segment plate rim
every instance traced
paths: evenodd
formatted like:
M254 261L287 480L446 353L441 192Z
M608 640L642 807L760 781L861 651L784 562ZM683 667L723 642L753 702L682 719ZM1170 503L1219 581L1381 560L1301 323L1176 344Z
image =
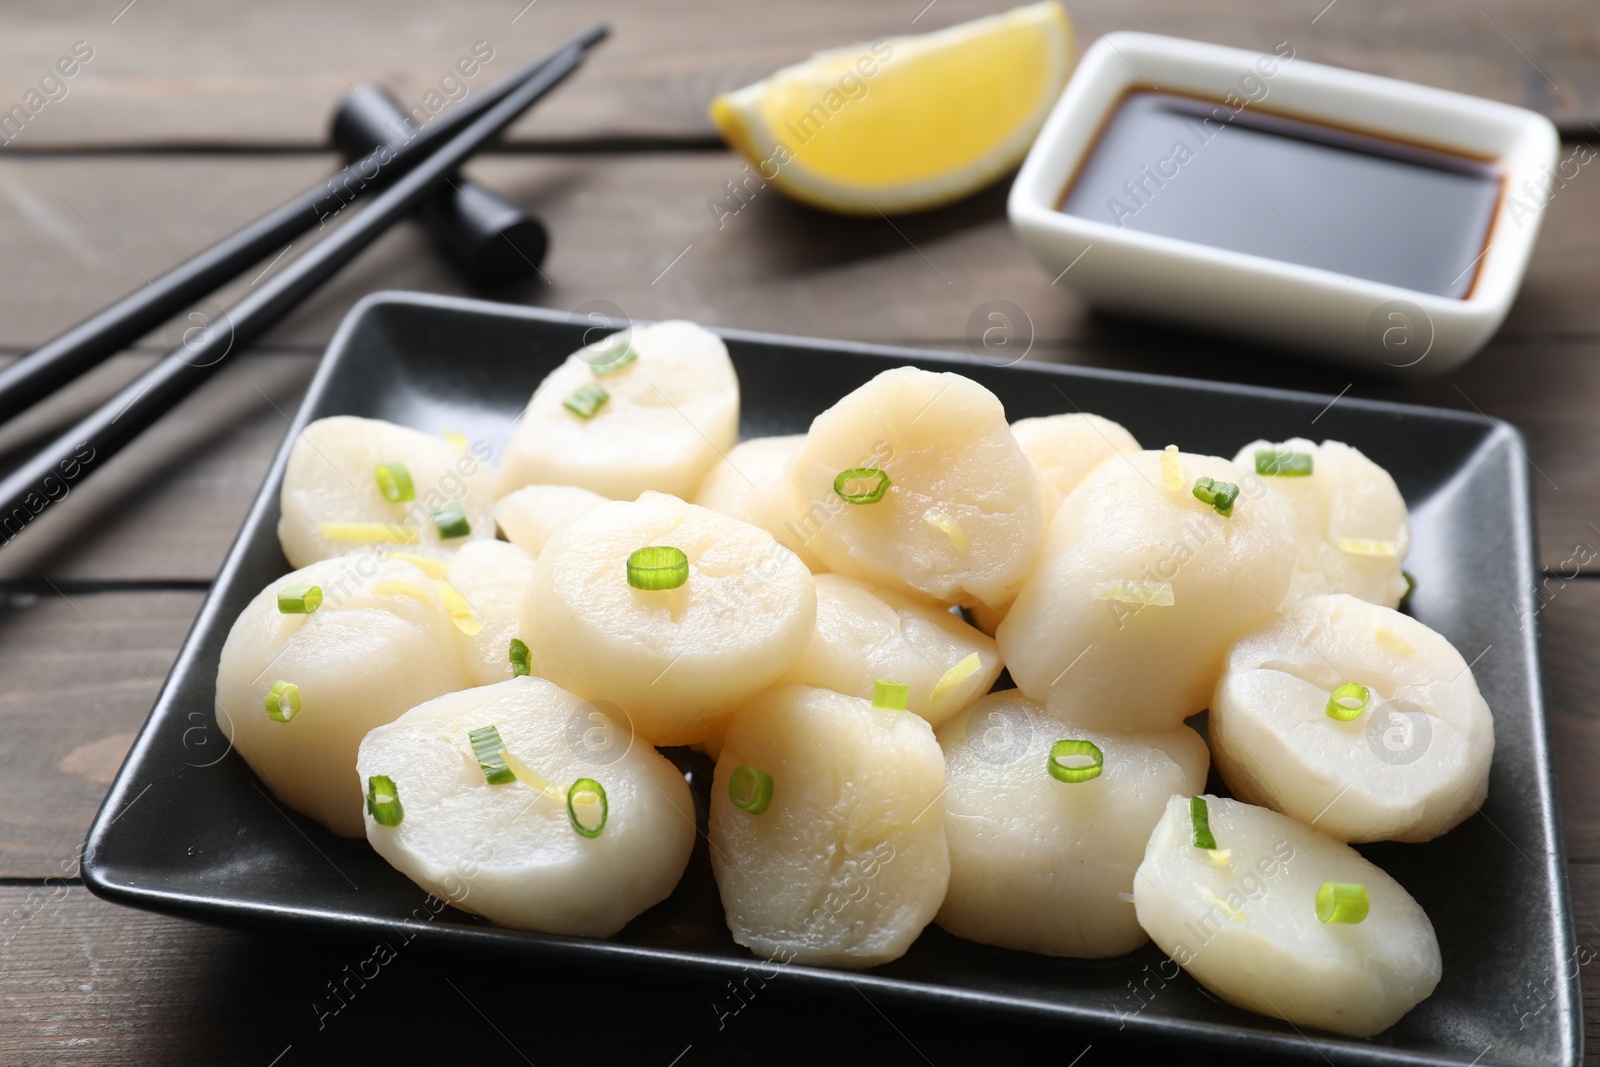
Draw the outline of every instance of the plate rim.
M404 290L384 290L364 296L345 314L326 351L124 762L98 808L81 849L80 872L85 887L100 899L191 920L264 931L284 922L346 935L391 928L387 921L356 913L237 902L115 881L98 860L99 849L118 820L142 795L127 797L155 739L158 716L196 665L203 633L218 624L222 603L248 548L246 534L265 521L262 513L277 506L276 491L294 442L327 391L351 343L369 317L388 307L416 307L552 324L577 325L572 312ZM1538 574L1534 501L1524 438L1514 425L1496 417L1395 401L1347 398L1350 405L1377 413L1484 425L1506 440L1520 461L1506 464L1514 495L1512 564L1520 605L1534 625L1520 629L1517 650L1527 671L1540 821L1554 920L1565 948L1575 950L1571 894L1550 735L1542 656L1542 621L1532 602ZM1096 1032L1119 1032L1132 1041L1153 1042L1199 1038L1217 1050L1304 1057L1306 1043L1324 1059L1332 1051L1348 1063L1462 1065L1461 1059L1316 1032L1327 1044L1222 1022L1136 1017L1122 1028L1102 1010L1058 1003L1047 1006L972 989L919 985L915 996ZM523 938L573 962L611 958L689 966L708 976L725 975L765 961L575 937L426 923L415 926L416 935L442 948L503 953L520 951ZM1328 394L1131 371L1031 361L1026 373L1188 389L1299 404L1339 399ZM973 356L905 346L707 327L724 338L757 344L796 346L888 360L898 358L992 370L1011 369ZM784 969L820 995L847 984L863 986L899 1000L912 995L898 976L790 964ZM1557 983L1562 1063L1577 1066L1583 1055L1581 975Z

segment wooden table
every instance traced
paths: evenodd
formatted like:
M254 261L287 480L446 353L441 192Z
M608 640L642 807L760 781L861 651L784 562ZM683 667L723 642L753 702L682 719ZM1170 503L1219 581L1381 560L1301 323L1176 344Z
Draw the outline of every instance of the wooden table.
M493 298L565 308L606 298L636 317L690 317L709 324L965 350L971 311L993 297L1015 301L1031 319L1033 359L1166 372L1438 404L1508 418L1526 432L1538 499L1548 682L1579 941L1600 947L1600 720L1587 702L1600 695L1600 560L1600 502L1600 362L1600 171L1587 167L1556 194L1521 298L1490 349L1447 379L1403 386L1285 361L1236 345L1094 316L1029 262L1005 224L1003 185L947 210L890 224L820 217L764 190L720 225L707 205L740 172L704 116L709 97L829 44L944 26L1000 7L969 0L779 3L720 0L509 0L220 3L203 0L87 0L7 6L0 31L0 110L22 100L61 55L93 54L0 151L0 354L10 359L331 170L324 134L333 101L353 83L381 79L415 102L478 40L495 49L479 84L593 16L610 17L616 33L570 85L514 129L505 148L471 166L472 176L539 211L553 231L545 283L506 287ZM82 888L74 861L89 820L147 711L337 322L359 296L380 288L465 291L409 223L391 234L0 555L0 1063L403 1062L481 1057L505 1063L778 1061L830 1054L849 1060L947 1062L1047 1037L848 1001L823 1004L776 986L719 1030L708 989L581 986L501 960L403 954L336 1014L319 1018L312 1004L368 954L368 947L215 930L99 903ZM1301 56L1503 99L1549 113L1570 138L1600 138L1600 14L1588 0L1334 0L1087 0L1070 10L1082 38L1135 27L1262 49L1289 39ZM0 463L10 466L180 340L187 315L0 431ZM1068 1062L1081 1048L1070 1038L1051 1047ZM1600 999L1600 976L1588 969L1586 993ZM1108 1045L1083 1062L1116 1060Z

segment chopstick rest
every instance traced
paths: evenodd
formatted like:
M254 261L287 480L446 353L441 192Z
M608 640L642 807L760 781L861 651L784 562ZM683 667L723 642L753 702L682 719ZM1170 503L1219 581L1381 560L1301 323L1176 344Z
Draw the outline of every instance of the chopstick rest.
M484 288L538 274L548 246L547 230L537 218L491 191L459 176L454 176L421 207L418 216L440 249L474 286ZM358 159L384 143L393 146L405 143L415 132L406 113L386 90L371 83L358 86L344 96L332 122L331 139L348 160Z

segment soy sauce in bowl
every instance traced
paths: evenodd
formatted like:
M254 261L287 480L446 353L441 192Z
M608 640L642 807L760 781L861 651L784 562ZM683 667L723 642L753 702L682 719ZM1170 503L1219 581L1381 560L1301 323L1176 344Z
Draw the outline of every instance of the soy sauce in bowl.
M1472 289L1502 191L1503 171L1491 162L1430 147L1248 108L1235 113L1215 102L1166 92L1139 90L1128 92L1106 123L1080 170L1070 179L1057 207L1066 214L1125 228L1454 298L1465 298Z

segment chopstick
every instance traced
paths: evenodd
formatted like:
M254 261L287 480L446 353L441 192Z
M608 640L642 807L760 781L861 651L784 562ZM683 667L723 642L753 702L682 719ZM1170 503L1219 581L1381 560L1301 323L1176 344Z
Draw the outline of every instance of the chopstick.
M604 38L609 30L603 22L594 22L521 66L471 100L426 125L400 148L380 147L332 176L40 347L0 371L0 423L8 419L133 342L229 280L335 214L363 191L386 187L572 47L587 48Z
M0 544L8 542L51 503L69 495L69 491L207 378L235 346L246 345L415 207L468 158L580 65L588 45L575 41L564 46L552 60L380 194L360 213L277 275L250 292L226 313L228 330L204 327L195 343L178 346L151 369L0 482Z

